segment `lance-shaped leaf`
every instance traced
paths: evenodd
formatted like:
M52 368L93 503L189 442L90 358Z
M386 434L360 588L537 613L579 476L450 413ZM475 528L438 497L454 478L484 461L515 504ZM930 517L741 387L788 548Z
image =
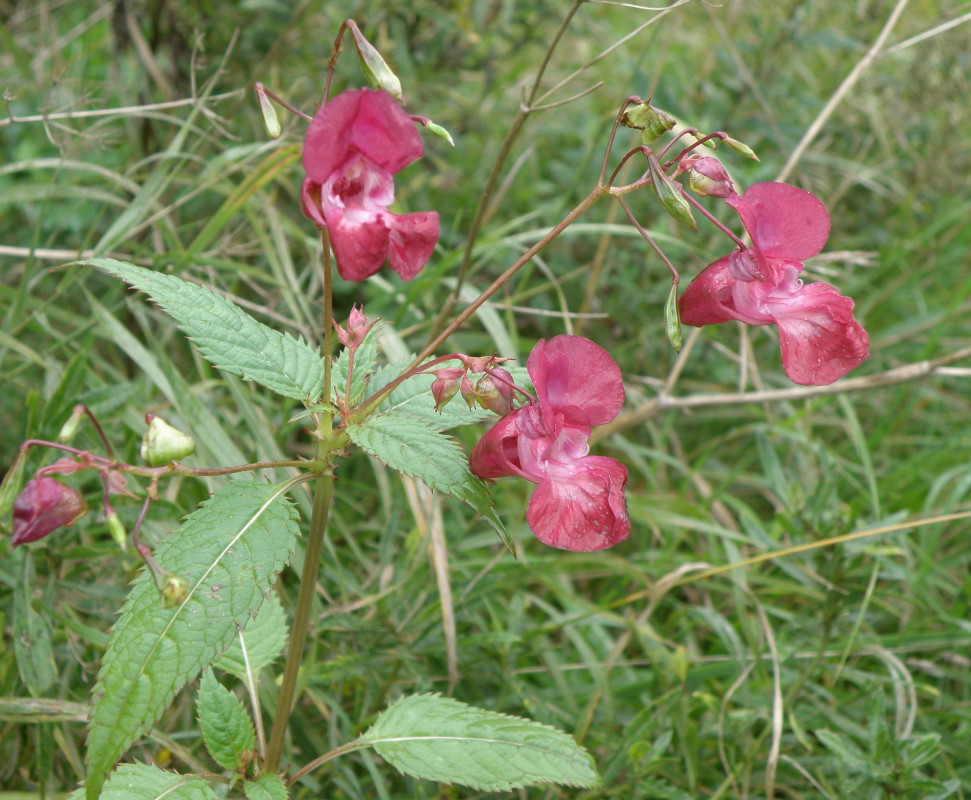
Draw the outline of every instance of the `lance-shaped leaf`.
M186 519L178 531L158 546L155 557L161 568L185 580L186 592L180 603L166 609L149 574L144 571L136 581L110 637L99 675L92 709L87 756L88 777L86 786L88 800L95 800L107 772L126 749L159 718L180 688L192 679L234 640L239 628L258 611L275 578L291 554L297 532L295 514L288 502L278 498L279 488L254 481L238 481L223 488Z
M439 695L416 695L402 698L380 715L375 723L355 744L373 746L380 755L405 774L418 778L465 785L481 791L503 791L539 783L552 783L583 787L597 786L600 782L592 757L567 734L537 722L479 709Z
M457 443L422 420L408 415L387 413L372 416L359 425L348 426L347 432L354 443L398 472L421 480L432 489L458 498L482 513L482 509L491 507L491 500L481 481L473 476L469 470L467 455Z
M211 669L206 669L201 682L197 706L201 731L207 748L216 762L225 769L240 771L252 760L255 743L254 726L240 700L217 681Z
M100 800L164 800L215 800L216 796L204 780L195 776L185 776L167 772L152 765L140 764L123 764L109 778L100 796ZM84 789L79 789L69 796L68 800L84 800Z
M322 390L323 370L320 354L307 342L277 331L257 321L232 302L209 289L176 277L112 259L91 259L77 263L96 267L119 277L146 294L176 321L177 325L196 345L203 356L215 366L224 371L258 383L278 394L298 400L318 400Z

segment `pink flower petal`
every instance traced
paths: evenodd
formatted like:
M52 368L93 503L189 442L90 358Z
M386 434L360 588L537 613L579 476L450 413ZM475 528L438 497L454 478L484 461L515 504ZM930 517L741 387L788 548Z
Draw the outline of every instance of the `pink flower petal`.
M809 192L787 184L772 182L753 184L743 195L726 197L726 202L736 209L755 246L765 257L795 261L801 261L819 253L825 244L830 230L830 216L822 202Z
M735 310L732 289L736 281L728 269L729 255L711 264L695 277L679 299L679 310L682 323L698 327L711 324L716 324L739 318Z
M302 181L300 197L301 210L303 214L320 228L327 227L322 208L321 184L313 181L308 176Z
M439 236L439 216L437 212L417 212L404 215L387 214L386 218L390 228L388 258L390 267L405 281L411 280L423 268L433 251Z
M554 433L551 420L553 414L562 412L566 426L590 426L604 424L616 417L623 405L625 395L620 369L606 350L582 336L560 335L548 340L540 340L533 349L527 361L527 370L533 383L550 434Z
M526 520L530 528L541 541L550 546L571 551L593 551L610 547L627 538L631 527L624 496L624 490L628 475L626 467L616 460L606 457L590 456L576 461L574 475L567 477L547 478L539 483L528 504Z
M526 477L519 463L518 440L521 434L520 427L521 418L525 412L525 406L502 418L486 432L472 450L469 457L470 470L475 475L483 479L492 479L515 476ZM542 476L537 476L533 479L533 483Z
M773 302L772 308L777 317L783 366L788 378L802 385L826 385L838 380L869 356L869 339L864 329L853 317L853 300L843 296L833 287L824 283L813 283L804 286L797 292L786 299Z
M389 233L384 214L373 214L368 221L351 221L340 209L329 210L325 217L338 270L342 278L353 281L363 281L378 271L387 257L389 242Z
M322 185L355 149L391 173L395 173L423 155L423 146L415 124L390 95L383 91L364 89L343 92L320 108L308 128L303 151L303 165L308 177Z

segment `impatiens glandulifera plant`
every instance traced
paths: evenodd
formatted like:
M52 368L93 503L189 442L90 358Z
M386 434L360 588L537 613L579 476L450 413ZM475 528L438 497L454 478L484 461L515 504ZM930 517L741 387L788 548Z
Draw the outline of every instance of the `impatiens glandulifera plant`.
M558 335L535 343L524 371L506 364L513 355L437 354L451 335L519 270L601 198L614 197L672 275L672 290L664 311L667 334L678 347L681 319L698 326L733 319L755 325L778 324L785 368L794 380L811 383L835 380L866 357L866 334L852 318L852 303L826 284L800 284L801 261L820 251L830 227L824 207L808 193L782 184L757 184L739 196L720 161L694 151L717 140L746 155L755 155L724 133L702 134L633 96L624 101L608 138L599 177L590 193L406 363L379 363L377 343L384 325L354 306L344 326L334 320L331 256L342 278L361 282L387 263L404 281L413 278L433 256L440 228L436 211L393 214L394 175L423 155L418 126L447 137L439 125L405 112L398 78L353 22L346 22L334 43L323 101L313 118L293 109L260 85L257 93L272 137L282 132L271 99L307 119L300 206L322 235L324 349L263 324L221 294L188 280L106 257L78 262L116 276L151 297L219 371L245 378L301 407L312 448L309 458L202 468L181 462L195 451L191 437L150 414L139 465L119 461L92 414L79 405L58 442L26 441L0 495L10 497L28 456L46 446L67 456L37 471L14 502L14 545L30 542L77 520L85 509L82 495L49 476L92 470L102 479L102 512L108 531L124 547L130 541L146 564L113 626L93 694L85 763L86 783L71 800L135 796L213 798L212 781L228 784L250 798L285 799L288 786L337 756L369 746L407 775L497 792L542 782L589 788L601 781L591 757L571 736L537 723L472 707L438 695L405 696L395 702L358 738L319 756L284 752L312 617L323 543L341 461L357 448L430 489L457 498L492 525L514 554L514 541L493 507L485 481L518 476L534 484L524 522L544 544L570 551L596 551L625 541L633 530L626 500L628 469L612 457L588 454L591 430L616 418L626 397L620 369L606 349L582 336ZM676 180L684 173L693 192L724 199L738 211L753 243L747 246L726 230L739 250L706 268L677 303L679 273L626 205L625 195L651 189L668 214L695 230L694 212L715 220ZM221 772L176 777L153 766L115 763L162 716L182 687L202 676L197 706L203 742ZM159 496L159 482L173 476L208 478L235 475L153 549L139 539L140 527ZM348 29L375 89L351 89L329 98L334 66ZM300 539L304 542L303 565L288 637L286 616L273 592ZM257 679L287 647L269 734L265 735ZM469 455L445 431L479 422L500 415ZM642 141L607 174L614 139L620 125L641 129ZM66 444L86 414L98 430L105 453L91 453ZM120 492L141 499L141 510L129 534L108 500ZM251 709L218 683L210 665L244 680ZM302 525L288 496L304 483L313 493L310 521ZM254 471L288 467L298 474L276 485L252 479ZM641 175L626 185L617 185L622 169L643 159ZM244 633L258 629L263 648L244 650ZM671 140L656 154L650 146L671 130ZM126 476L145 482L138 490L127 486ZM468 404L448 403L459 392Z

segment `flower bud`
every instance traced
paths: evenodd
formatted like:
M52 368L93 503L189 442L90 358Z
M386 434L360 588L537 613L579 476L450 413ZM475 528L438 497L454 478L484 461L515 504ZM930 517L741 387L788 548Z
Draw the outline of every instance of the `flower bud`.
M436 136L445 140L453 147L456 145L449 131L442 126L428 120L425 124L425 126L429 132Z
M433 373L436 377L431 388L435 402L435 409L438 413L458 392L461 380L465 375L465 369L461 367L439 369Z
M670 343L676 352L680 352L683 342L683 337L678 304L678 292L679 284L673 282L664 309L665 324L666 334Z
M463 399L467 403L469 410L474 410L476 403L476 393L475 388L469 378L466 376L462 378L460 389Z
M193 453L195 448L195 442L191 437L165 422L162 418L152 414L146 414L146 421L148 428L143 437L140 448L140 457L150 466L162 466L171 462L179 460Z
M701 196L713 196L723 198L737 194L725 168L717 158L711 157L700 157L695 154L690 154L680 161L679 170L686 170L689 176L688 185L691 190Z
M737 140L726 136L723 140L728 147L737 153L751 159L758 161L760 160L753 150L748 146Z
M124 525L121 521L116 512L112 511L106 517L106 522L109 532L116 543L123 551L127 551L127 532Z
M644 145L650 145L677 124L675 118L665 112L652 107L650 101L630 107L622 114L621 123L627 127L638 129L642 131L641 138Z
M385 91L400 102L402 98L402 89L400 81L376 48L363 36L355 21L350 19L345 22L346 27L351 31L361 63L362 72L367 80L374 87Z
M14 501L13 514L12 547L39 540L57 528L71 525L87 512L87 507L83 498L77 491L48 476L39 476L29 481Z
M335 321L334 326L337 332L338 338L342 345L351 350L356 350L363 342L367 334L378 320L370 321L364 315L362 309L355 305L350 313L346 330Z
M256 83L254 86L258 99L263 119L268 135L272 139L276 139L280 137L282 130L276 110L261 83Z
M475 386L476 399L480 406L501 416L505 416L513 410L513 404L514 392L512 375L506 370L496 367L488 372L479 379Z
M84 414L85 409L83 405L76 405L68 419L63 425L57 436L57 441L61 443L67 443L73 438L77 431Z

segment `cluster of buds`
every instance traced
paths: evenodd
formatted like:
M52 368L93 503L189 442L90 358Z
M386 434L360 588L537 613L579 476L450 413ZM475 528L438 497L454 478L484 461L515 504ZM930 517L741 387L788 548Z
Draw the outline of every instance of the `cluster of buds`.
M338 339L342 345L353 353L360 347L369 332L379 320L369 321L365 316L362 309L355 305L351 310L347 324L347 328L342 327L335 319L333 323L337 333Z
M507 415L513 411L515 393L522 390L515 386L512 374L497 365L509 359L493 356L473 357L459 354L449 357L462 361L462 367L448 367L431 371L435 378L431 388L435 402L435 408L438 412L459 392L471 410L477 405L502 417ZM483 373L474 385L468 373Z
M57 442L31 440L22 445L20 459L32 445L52 447L72 454L40 468L25 485L13 502L12 547L42 539L58 528L72 526L89 510L81 493L51 476L66 476L88 470L96 470L100 475L104 492L103 508L106 524L112 536L123 549L127 546L127 534L123 524L109 502L111 495L137 496L129 490L125 473L119 470L120 465L110 455L110 447L104 441L110 456L102 456L70 447L65 444L75 433L83 414L90 414L84 406L77 406L57 437ZM147 427L140 446L141 459L150 467L160 467L183 458L194 451L195 444L191 438L155 415L147 414L145 419Z

